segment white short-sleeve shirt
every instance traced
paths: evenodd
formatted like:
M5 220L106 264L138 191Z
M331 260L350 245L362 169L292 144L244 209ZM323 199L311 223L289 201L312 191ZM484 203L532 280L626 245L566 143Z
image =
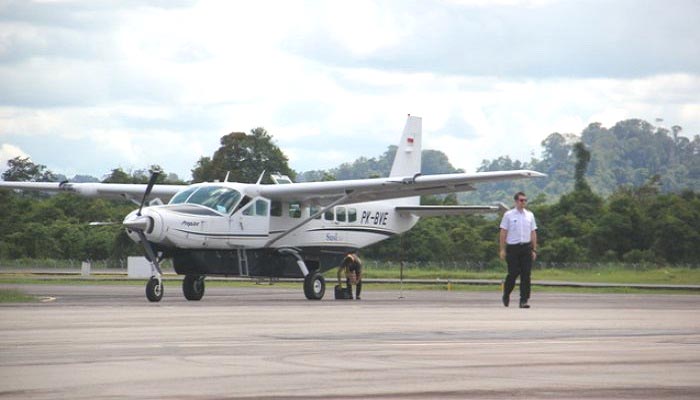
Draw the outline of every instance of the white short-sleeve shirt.
M520 211L516 208L513 208L505 213L500 224L500 228L507 230L506 243L511 244L529 243L531 240L531 232L537 229L535 218L533 213L526 209Z

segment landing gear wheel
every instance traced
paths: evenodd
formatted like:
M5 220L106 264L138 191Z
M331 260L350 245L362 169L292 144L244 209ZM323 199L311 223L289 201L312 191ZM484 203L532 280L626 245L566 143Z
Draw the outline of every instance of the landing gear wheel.
M186 275L183 281L182 287L184 296L187 300L194 301L198 301L203 297L205 290L205 284L204 282L205 276L191 275Z
M307 299L312 300L321 300L325 293L325 279L320 273L316 272L312 272L305 277L304 284L304 292Z
M148 282L146 286L146 296L150 302L157 302L162 299L164 290L163 286L162 281L155 277L151 277Z

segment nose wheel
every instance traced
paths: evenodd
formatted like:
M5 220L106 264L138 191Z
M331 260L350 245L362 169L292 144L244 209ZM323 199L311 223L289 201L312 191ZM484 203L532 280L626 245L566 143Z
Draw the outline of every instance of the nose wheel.
M163 295L163 284L162 280L155 276L150 278L146 286L146 295L147 299L151 302L158 302L162 299Z

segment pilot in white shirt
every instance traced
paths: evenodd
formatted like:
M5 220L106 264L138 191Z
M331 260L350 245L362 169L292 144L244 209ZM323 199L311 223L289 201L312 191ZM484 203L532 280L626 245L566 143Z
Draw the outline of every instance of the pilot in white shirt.
M516 279L520 275L520 308L530 308L528 302L530 294L532 262L536 259L537 251L537 227L534 214L525 208L527 203L527 197L523 192L519 192L514 195L515 207L504 214L500 224L499 257L507 261L508 271L505 281L502 300L505 307L509 305L510 294L514 288Z

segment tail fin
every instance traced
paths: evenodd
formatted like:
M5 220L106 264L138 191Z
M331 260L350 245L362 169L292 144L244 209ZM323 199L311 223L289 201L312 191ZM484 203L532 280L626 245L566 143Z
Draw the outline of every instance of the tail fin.
M421 172L421 157L422 149L421 145L422 127L422 118L409 115L395 157L389 177L400 176L413 176Z

